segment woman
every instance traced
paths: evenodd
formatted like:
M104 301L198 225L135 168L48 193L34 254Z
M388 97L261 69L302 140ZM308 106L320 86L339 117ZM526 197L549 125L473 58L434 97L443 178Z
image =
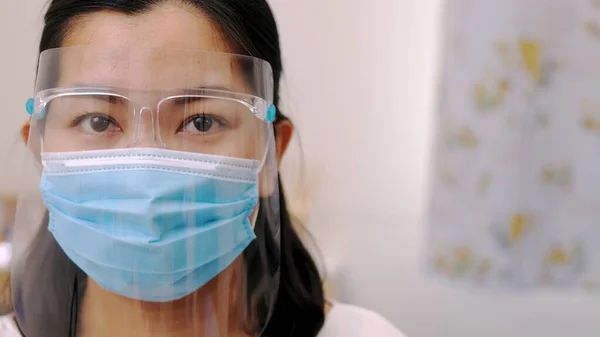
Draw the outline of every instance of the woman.
M36 221L33 209L19 204L15 237L17 258L12 273L14 315L3 319L1 336L321 336L402 336L386 320L362 309L326 301L315 264L292 227L276 169L294 130L290 121L277 110L279 81L282 67L277 28L269 6L262 0L146 0L53 0L47 10L41 42L35 98L27 102L30 121L23 129L24 137L42 171L40 188L44 211Z

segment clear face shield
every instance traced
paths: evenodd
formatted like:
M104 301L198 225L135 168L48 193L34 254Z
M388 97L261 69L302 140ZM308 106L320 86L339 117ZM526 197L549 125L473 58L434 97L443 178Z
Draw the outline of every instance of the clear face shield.
M99 48L76 47L47 50L40 55L35 97L26 104L32 119L28 144L32 154L30 164L40 168L39 198L23 197L17 207L14 244L15 254L12 275L14 312L20 327L27 337L43 336L166 335L183 331L189 336L259 336L264 329L274 306L279 284L279 192L272 123L275 117L272 71L267 62L246 56L200 51L133 50L109 51Z

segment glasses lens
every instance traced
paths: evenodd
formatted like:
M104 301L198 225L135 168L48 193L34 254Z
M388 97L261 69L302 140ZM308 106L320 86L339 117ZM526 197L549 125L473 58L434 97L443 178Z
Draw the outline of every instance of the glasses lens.
M239 100L194 95L196 96L179 96L165 99L160 102L158 109L158 128L160 132L160 138L167 148L183 151L250 159L257 159L261 157L266 147L266 124L254 115L247 104Z

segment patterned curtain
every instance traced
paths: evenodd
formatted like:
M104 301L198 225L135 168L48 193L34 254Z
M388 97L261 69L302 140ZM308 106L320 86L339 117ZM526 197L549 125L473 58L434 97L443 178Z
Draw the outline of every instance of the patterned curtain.
M444 278L474 284L504 288L543 286L572 286L592 290L600 287L600 0L448 0L445 11L443 61L432 178L432 196L429 220L428 262L431 271Z

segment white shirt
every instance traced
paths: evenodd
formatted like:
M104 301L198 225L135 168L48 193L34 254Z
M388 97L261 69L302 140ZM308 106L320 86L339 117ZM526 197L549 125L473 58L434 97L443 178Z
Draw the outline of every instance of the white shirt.
M325 323L318 337L405 337L402 333L383 317L375 313L356 306L338 303L334 303L327 315Z
M318 336L319 337L405 337L402 333L395 328L392 324L382 317L377 314L355 306L336 303L332 307L327 315L324 326ZM0 317L0 337L22 337L15 325L11 315Z
M22 337L16 326L14 321L12 317L12 315L7 315L5 316L1 316L0 319L0 337Z

